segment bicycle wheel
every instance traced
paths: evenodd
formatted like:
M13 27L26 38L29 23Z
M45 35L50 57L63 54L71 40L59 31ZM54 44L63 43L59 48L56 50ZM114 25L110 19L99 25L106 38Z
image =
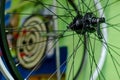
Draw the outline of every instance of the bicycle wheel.
M18 0L14 1L12 6L11 6L10 10L6 11L5 10L5 2L6 1L2 0L0 9L3 11L0 14L1 20L1 24L0 30L2 51L3 51L8 63L11 73L15 79L29 79L33 72L37 70L44 62L44 58L48 55L44 53L51 51L50 50L59 42L59 46L67 46L68 50L68 53L67 58L61 65L57 67L57 69L62 67L64 64L68 64L67 65L61 72L59 76L61 76L58 78L61 78L65 70L66 76L66 80L74 80L78 79L93 80L99 79L97 80L105 80L120 79L119 56L119 38L115 36L120 34L119 33L119 9L118 5L116 5L120 3L118 0L83 0L60 0L62 1L55 0L51 1L43 0L23 0L25 1ZM5 21L4 18L7 13L11 16L10 22L10 26L6 27ZM29 70L28 74L27 74L23 76L22 74L26 72L20 72L19 67L22 68ZM53 75L58 71L54 70L49 79L52 79ZM47 51L47 45L50 45L50 47ZM52 39L53 44L51 46L50 43ZM12 20L12 17L15 17L15 21ZM116 76L114 77L110 76L112 75ZM21 4L18 6L19 3L23 3ZM107 62L104 66L105 61ZM114 9L114 11L112 10L110 9ZM111 66L107 65L111 64ZM114 70L114 74L112 73ZM58 28L54 27L57 26ZM109 38L108 36L109 33Z

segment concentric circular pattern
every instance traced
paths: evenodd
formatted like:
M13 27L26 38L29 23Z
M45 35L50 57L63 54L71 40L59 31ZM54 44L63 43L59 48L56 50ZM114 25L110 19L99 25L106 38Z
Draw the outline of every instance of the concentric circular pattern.
M18 59L21 65L24 67L29 69L32 68L39 63L43 56L44 55L46 46L47 38L46 36L43 36L43 34L47 34L46 26L45 25L39 17L35 16L32 17L26 20L21 29L19 32L17 40L17 53Z

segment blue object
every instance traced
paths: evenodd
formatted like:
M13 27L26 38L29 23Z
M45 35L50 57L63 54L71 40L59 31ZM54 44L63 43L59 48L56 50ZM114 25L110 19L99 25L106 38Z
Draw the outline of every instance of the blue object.
M5 24L6 26L9 25L10 21L10 14L6 14L8 15L5 15ZM8 10L10 8L11 4L11 0L6 0L5 9L6 10Z
M56 71L56 55L55 55L55 52L54 55L51 58L47 58L47 57L43 60L43 62L40 64L40 67L36 71L33 72L32 75L38 75L38 74L51 74L51 73L54 73ZM66 64L65 62L67 58L67 47L62 47L60 48L60 64L63 64L60 69L60 71L63 73L65 72L65 69L66 69ZM18 68L21 74L24 74L22 75L25 78L32 71L24 68L22 66L19 65ZM63 63L64 63L64 64Z
M0 71L0 80L6 80L2 74Z

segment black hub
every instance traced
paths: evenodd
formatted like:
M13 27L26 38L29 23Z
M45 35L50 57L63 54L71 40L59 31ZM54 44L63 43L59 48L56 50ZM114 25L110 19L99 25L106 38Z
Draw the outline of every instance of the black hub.
M100 24L105 22L105 18L103 17L99 18L97 17L92 13L87 13L83 16L79 16L81 15L75 17L73 21L73 22L70 23L69 28L73 30L74 31L79 34L83 34L87 32L92 33L96 31L97 31L98 35L100 34Z

